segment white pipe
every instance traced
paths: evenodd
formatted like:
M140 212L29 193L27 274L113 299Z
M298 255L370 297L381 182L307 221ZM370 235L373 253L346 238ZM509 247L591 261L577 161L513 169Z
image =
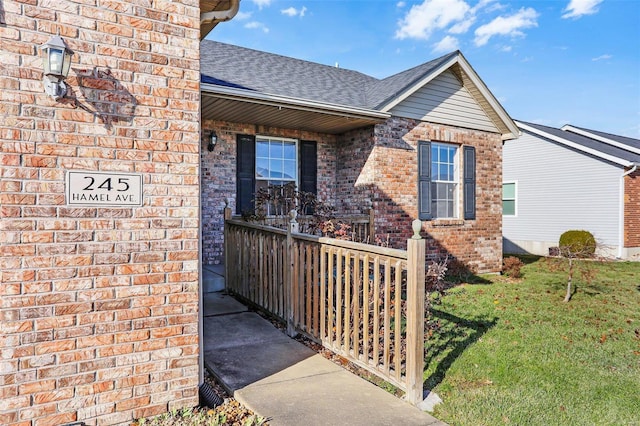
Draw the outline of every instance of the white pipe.
M237 14L239 7L240 0L230 0L230 5L229 9L218 11L214 11L202 13L201 12L200 23L202 25L211 23L215 21L216 23L221 22L227 21L233 18Z
M619 240L618 253L617 257L622 259L624 252L624 217L625 219L624 210L625 205L624 200L625 184L624 186L625 177L635 172L638 167L638 163L633 164L631 169L625 172L621 176L620 183L619 206Z

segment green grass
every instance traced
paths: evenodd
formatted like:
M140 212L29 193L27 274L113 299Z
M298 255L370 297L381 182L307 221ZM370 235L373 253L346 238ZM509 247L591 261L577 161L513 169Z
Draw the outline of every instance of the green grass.
M425 387L438 393L445 402L436 408L435 416L452 425L640 425L640 262L588 262L588 268L596 275L588 282L574 278L577 289L570 303L562 302L566 289L566 274L553 265L559 260L529 257L524 259L523 276L520 280L509 280L504 277L484 277L491 284L464 284L451 289L435 309L435 318L442 325L427 341L427 354L425 362Z

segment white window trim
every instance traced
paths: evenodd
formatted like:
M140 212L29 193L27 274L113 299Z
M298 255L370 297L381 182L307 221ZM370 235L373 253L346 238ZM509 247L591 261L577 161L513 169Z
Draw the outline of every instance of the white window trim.
M440 217L436 216L436 212L433 212L433 221L447 221L460 219L462 215L463 204L462 199L462 192L460 189L460 177L462 168L460 163L462 155L460 155L461 145L450 143L434 141L431 141L431 146L442 146L455 148L455 155L453 160L454 168L453 174L454 176L454 181L448 181L438 180L432 177L431 183L455 183L455 189L454 199L455 203L455 215L451 217ZM432 157L430 166L432 166L434 162L434 158ZM434 195L432 194L430 202L433 202Z
M503 186L506 184L514 184L514 199L513 197L514 205L514 213L513 215L507 214L502 214L503 217L518 217L518 183L517 179L512 181L504 181L503 180L501 188L502 194L501 200L503 205L505 200ZM507 199L510 200L512 199Z
M297 189L299 186L299 178L300 180L299 171L300 166L299 159L299 140L290 138L256 135L255 138L256 147L259 142L263 141L288 142L293 142L295 145L295 155L296 173L295 184ZM262 181L276 181L289 182L292 180L281 179L277 179L261 178L257 176L257 148L256 151L256 167L254 170L255 182Z

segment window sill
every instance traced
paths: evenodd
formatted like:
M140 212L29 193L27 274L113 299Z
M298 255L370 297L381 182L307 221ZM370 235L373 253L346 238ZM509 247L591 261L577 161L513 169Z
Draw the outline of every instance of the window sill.
M462 219L432 219L431 223L433 227L459 227L464 225L464 220Z

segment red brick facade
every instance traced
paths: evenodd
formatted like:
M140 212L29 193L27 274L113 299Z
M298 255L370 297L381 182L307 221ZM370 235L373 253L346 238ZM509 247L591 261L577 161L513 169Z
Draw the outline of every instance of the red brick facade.
M199 1L191 0L164 2L134 2L115 0L96 2L57 0L2 1L3 21L0 25L0 411L0 425L43 426L82 421L90 425L130 424L134 419L198 404L199 362L198 343L199 117ZM65 202L65 176L69 170L141 173L144 181L143 207L72 207ZM68 98L57 102L44 93L42 63L38 47L58 32L75 52L68 81Z
M624 248L640 248L640 171L636 171L625 177L624 186L625 190L624 199Z
M407 239L412 235L411 223L417 216L417 159L416 148L418 140L429 140L476 147L477 154L476 175L476 205L477 215L475 220L433 220L424 223L423 228L429 241L428 254L432 259L450 254L477 272L496 272L501 270L502 256L501 220L502 144L500 135L391 117L386 123L353 131L337 136L325 135L281 129L262 129L255 126L216 122L205 122L203 134L208 134L210 128L216 130L219 141L213 153L203 152L203 242L205 263L220 263L222 259L222 210L225 198L235 199L235 140L238 133L318 140L318 190L320 199L333 204L339 214L363 213L370 206L374 207L376 235L383 240L388 239L392 247L405 248Z

